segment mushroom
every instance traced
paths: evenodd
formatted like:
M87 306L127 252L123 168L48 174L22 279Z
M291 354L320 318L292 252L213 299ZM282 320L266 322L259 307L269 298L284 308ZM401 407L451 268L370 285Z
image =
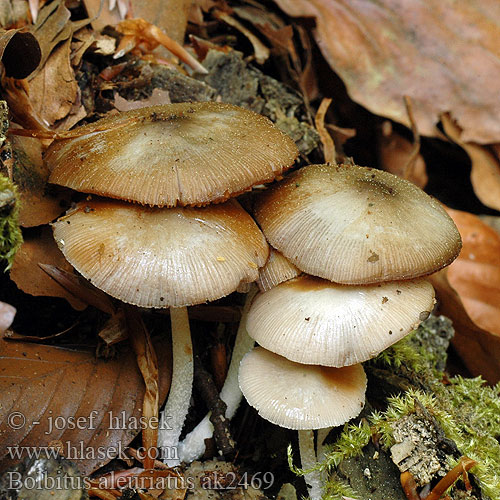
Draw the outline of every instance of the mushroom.
M54 142L45 155L45 160L51 170L50 181L79 191L156 206L201 205L223 201L249 189L254 185L272 181L292 165L298 154L295 143L264 117L253 112L233 105L211 102L182 103L150 107L124 112L79 128L79 137Z
M234 291L240 283L255 281L258 276L258 268L263 266L268 256L268 246L262 234L253 220L233 199L223 204L204 207L148 208L116 200L94 200L82 202L54 224L54 236L62 252L75 269L99 288L124 302L143 307L170 307L172 326L173 358L174 362L171 388L160 428L160 445L174 464L178 461L174 453L190 401L193 375L192 348L186 306L217 299Z
M371 358L418 326L430 313L434 303L434 292L431 285L418 277L432 273L447 265L458 255L461 245L460 236L452 220L438 203L412 184L385 172L358 166L310 165L295 172L263 194L257 201L255 215L268 241L300 270L313 276L304 275L285 281L257 296L248 314L247 327L249 334L264 347L295 362L334 367L352 366ZM320 498L320 477L312 476L311 498ZM307 454L315 461L313 436L308 434ZM247 373L240 382L246 398L256 398L243 385ZM288 382L293 389L303 381L299 378ZM269 377L277 387L277 373ZM297 411L298 418L308 418Z
M306 470L313 467L316 461L316 455L312 430L341 425L359 414L364 405L366 385L366 376L360 364L339 368L299 364L286 359L261 347L257 347L243 358L240 366L239 381L242 392L250 405L254 407L263 418L279 426L299 431L299 444L302 468ZM322 487L319 472L306 473L306 482L310 483L309 493L312 500L320 500Z
M269 257L264 267L260 269L259 276L257 283L261 291L267 291L281 283L296 277L302 273L279 252L271 247Z
M309 165L295 172L266 192L258 199L255 212L256 219L271 245L278 250L302 271L339 283L350 284L361 284L413 278L433 273L451 263L459 253L461 246L460 235L452 220L438 202L411 183L386 172L365 167L341 165Z
M434 305L434 290L430 283L422 279L358 286L339 285L317 277L303 275L280 284L256 297L249 312L246 326L249 335L265 348L298 363L340 367L359 363L372 358L416 328L420 322L429 315Z

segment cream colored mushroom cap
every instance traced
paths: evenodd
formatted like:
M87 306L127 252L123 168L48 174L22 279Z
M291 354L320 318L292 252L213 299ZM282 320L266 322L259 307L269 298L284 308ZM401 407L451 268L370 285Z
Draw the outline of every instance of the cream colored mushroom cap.
M68 261L87 279L110 295L125 302L144 307L181 307L218 299L234 291L241 282L255 281L258 276L258 268L264 264L268 256L268 246L264 237L251 217L234 201L202 208L150 208L114 200L96 200L80 203L77 208L53 224L56 242Z
M302 271L340 283L357 284L413 278L433 273L451 263L457 256L461 247L460 235L455 225L439 203L413 184L389 173L364 167L350 166L310 165L297 171L265 193L257 202L256 218L269 242Z
M260 347L258 347L245 355L240 365L239 380L241 390L250 405L255 408L263 418L281 427L298 430L317 429L341 425L359 414L364 405L367 380L361 365L338 368L298 364Z
M45 156L45 160L51 170L50 181L80 191L157 206L201 206L213 202L219 202L249 189L254 185L272 181L292 165L298 154L295 143L266 118L253 112L228 104L204 102L200 103L185 103L157 106L130 111L81 127L79 137L55 141Z
M372 358L416 328L430 313L434 304L434 291L431 284L422 279L361 286L349 286L336 284L322 279L309 276L300 276L258 295L249 310L246 327L249 335L265 348L296 362L339 367L356 364Z
M259 278L257 281L260 291L266 291L276 286L281 283L296 277L301 274L301 271L289 261L279 252L271 247L268 260L264 266L259 270Z

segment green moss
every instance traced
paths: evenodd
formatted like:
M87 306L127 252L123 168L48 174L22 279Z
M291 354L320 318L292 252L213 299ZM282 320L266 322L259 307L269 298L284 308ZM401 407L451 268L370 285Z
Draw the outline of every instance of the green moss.
M4 176L0 175L0 259L7 261L6 270L10 269L16 252L22 244L22 234L18 223L19 207L16 188L12 182Z
M323 500L343 500L344 497L353 498L358 498L358 495L355 489L352 488L347 482L335 477L331 476L325 483L325 488L323 496Z
M410 335L404 338L378 355L371 363L381 364L398 369L404 364L414 371L420 371L427 368L427 363L424 356L415 349Z
M453 377L447 386L435 384L434 389L436 393L436 407L440 415L445 416L438 419L447 436L455 441L456 445L463 454L477 461L478 465L472 470L480 481L482 492L487 495L493 500L500 500L500 444L498 440L500 436L500 384L490 388L480 377L469 379L458 377Z
M335 443L325 446L325 460L323 464L323 468L329 468L338 466L342 460L360 455L363 449L368 443L372 435L372 431L367 422L363 420L358 425L352 424L346 424L341 434Z

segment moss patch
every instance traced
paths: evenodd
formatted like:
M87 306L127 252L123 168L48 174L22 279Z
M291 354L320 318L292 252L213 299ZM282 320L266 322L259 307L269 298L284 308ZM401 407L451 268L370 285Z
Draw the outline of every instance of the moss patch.
M18 206L17 191L13 183L6 177L0 175L0 260L6 260L6 270L10 269L16 252L22 243L22 234L19 226L18 219L19 210Z

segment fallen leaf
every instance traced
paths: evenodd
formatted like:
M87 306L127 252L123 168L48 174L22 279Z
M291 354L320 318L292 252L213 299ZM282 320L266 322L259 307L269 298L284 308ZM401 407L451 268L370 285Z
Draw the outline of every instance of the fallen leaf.
M147 423L142 430L142 441L144 450L146 456L143 463L145 469L153 469L156 454L151 451L156 449L158 438L159 404L158 369L158 363L156 353L154 348L148 331L143 321L138 308L134 306L125 306L125 315L129 338L135 352L139 369L143 377L146 389L143 401L143 409L142 414L146 419Z
M89 281L78 275L50 264L38 263L39 267L74 297L78 299L85 304L91 305L104 312L112 316L116 314L116 309L109 295L91 284Z
M439 312L452 319L455 331L455 335L452 340L452 344L469 371L474 376L481 376L491 384L497 383L500 379L500 338L481 328L474 323L468 315L459 295L450 285L446 277L448 268L428 277L435 289L439 302Z
M439 135L436 126L442 113L449 111L462 130L462 140L482 144L500 142L500 47L500 11L495 0L459 2L452 0L429 0L425 2L397 2L385 0L274 0L289 16L314 18L316 22L315 37L319 47L328 63L344 82L351 98L376 114L390 118L406 125L410 125L403 99L406 94L412 100L416 121L420 134L428 136Z
M103 2L103 0L82 0L88 15L92 19L91 24L94 30L100 31L107 25L113 26L120 22L123 19L118 8L114 8L110 9L107 4L107 2Z
M17 287L26 293L37 296L48 296L65 298L75 309L80 310L85 308L86 304L67 291L55 281L51 278L39 267L39 263L50 264L71 272L73 268L66 260L58 248L53 238L51 229L48 227L42 227L34 234L26 234L22 245L15 257L13 265L10 272L10 278L16 283Z
M460 255L447 269L430 277L440 300L440 311L452 319L456 330L456 334L453 343L460 356L473 375L481 375L491 383L496 383L500 377L500 235L476 216L469 213L445 208L460 231L463 243Z
M471 182L475 193L484 205L495 209L500 210L500 162L496 155L485 146L466 142L461 139L461 129L446 113L442 118L443 127L446 133L452 141L459 145L466 151L470 158L472 166L471 171Z
M227 13L221 10L214 10L213 15L239 31L249 40L253 47L254 51L254 56L257 63L262 64L270 57L270 49L262 43L255 35L238 21Z
M9 328L13 321L16 313L16 308L4 302L0 302L0 333L2 333Z
M399 176L404 177L421 188L423 188L427 185L428 179L425 162L421 154L418 154L415 161L409 170L405 172L409 160L414 150L413 144L408 140L393 130L391 122L385 121L382 125L378 137L378 149L380 165L382 169Z
M459 295L470 318L481 328L500 337L500 235L493 229L474 215L456 210L447 209L448 213L452 217L460 232L463 241L463 245L460 255L448 268L447 277L450 284Z
M71 13L66 7L64 1L60 0L56 0L45 5L38 14L37 21L32 30L40 45L41 53L40 69L44 67L46 62L54 48L61 42L70 38L73 31L73 26L70 20Z
M128 338L128 333L125 322L124 314L121 309L115 314L111 315L99 332L98 335L108 346L121 342L127 338Z
M24 26L28 23L29 13L28 5L26 1L18 0L0 0L0 26L7 28L19 28Z
M20 205L19 222L24 228L46 224L58 217L69 203L70 193L66 190L47 184L49 172L42 159L42 146L40 140L12 135L11 139L14 161L13 176L20 198Z
M335 145L332 138L329 133L325 126L324 120L327 111L333 99L324 98L321 103L316 114L315 121L316 128L320 136L321 141L323 146L323 150L324 162L334 164L336 161L336 156Z
M30 32L21 32L18 30L11 30L5 31L0 28L0 58L4 66L6 76L18 79L22 79L28 77L38 66L41 60L41 50L37 40Z
M44 65L29 82L29 98L36 113L46 125L52 125L57 121L66 117L72 109L73 105L77 100L78 94L78 85L76 81L74 71L71 65L70 57L71 49L71 40L68 38L65 42L61 43L51 54Z
M14 461L13 453L18 445L39 449L55 441L61 441L63 454L76 462L82 474L87 475L121 453L141 429L140 417L144 394L144 384L138 369L134 353L129 349L123 349L115 359L108 360L96 359L93 352L73 351L51 346L7 342L0 339L0 449L3 457L2 466L7 467ZM160 342L155 345L158 355L160 370L160 402L164 401L170 382L170 353L168 343Z
M482 216L479 216L481 220L497 231L497 233L500 233L500 216L499 216L480 215Z
M8 105L10 113L13 117L13 121L27 129L48 131L48 124L44 122L41 116L34 110L33 105L30 99L29 90L29 85L27 80L19 80L7 77L2 79L3 95Z

